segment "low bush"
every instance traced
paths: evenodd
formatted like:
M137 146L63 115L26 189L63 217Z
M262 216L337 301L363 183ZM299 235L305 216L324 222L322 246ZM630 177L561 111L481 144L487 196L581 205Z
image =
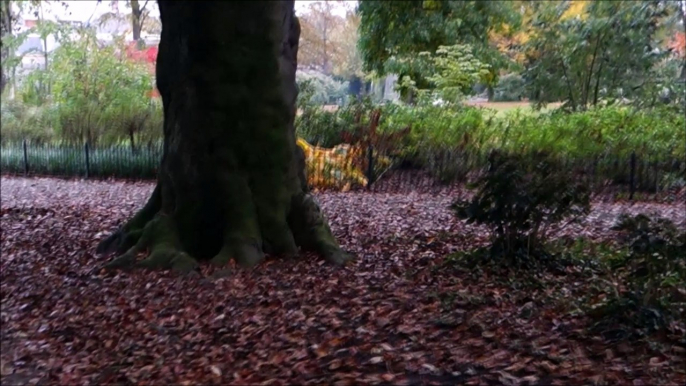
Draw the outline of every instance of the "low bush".
M678 230L671 220L660 218L651 218L643 213L635 216L622 215L614 229L619 231L621 244L616 250L621 251L605 261L607 274L611 277L610 281L614 283L607 291L607 295L589 309L589 313L596 321L594 330L604 332L615 329L619 326L632 327L639 335L672 328L670 323L677 320L686 321L686 252L686 232ZM686 344L686 331L677 331L682 337Z
M147 106L108 105L102 106L94 104L57 104L53 103L36 106L27 105L14 101L3 103L1 120L2 130L0 141L4 144L20 143L25 140L29 143L35 145L51 144L56 145L79 146L87 142L93 146L115 146L125 144L134 148L161 139L163 117L161 100L150 100Z
M642 158L653 159L666 156L683 159L686 152L686 133L683 129L686 125L686 117L666 108L659 108L640 110L624 106L613 106L569 114L553 113L535 115L527 114L517 110L506 113L503 119L494 119L489 143L501 148L515 150L524 152L546 150L558 155L577 158L602 157L606 156L627 157L634 152Z
M590 206L588 188L563 171L558 161L544 153L534 155L533 159L527 159L521 155L494 153L489 157L489 170L477 179L473 186L477 191L472 199L455 202L452 207L458 217L468 222L483 225L489 228L491 236L490 246L485 250L477 251L474 256L485 257L496 263L518 268L529 268L543 262L549 262L553 256L546 249L545 244L550 226L566 220L568 223L588 213Z
M299 105L311 104L316 105L341 105L345 103L348 97L348 93L349 83L344 81L339 81L332 77L319 72L311 71L298 71L296 74L296 81L300 92Z
M410 106L395 104L381 105L380 133L391 133L411 125L411 132L398 143L405 155L410 156L441 150L459 151L484 154L493 149L524 153L548 151L555 155L579 159L621 158L627 160L633 152L642 160L671 159L683 159L686 154L686 117L667 108L658 108L639 110L624 106L613 106L569 114L554 112L537 114L516 109L497 117L492 110L466 106L436 106L430 105ZM361 108L368 112L373 108L366 105L350 104L332 112L318 108L306 109L298 119L298 134L310 142L333 147L343 140L341 134L353 126L354 111Z
M308 142L317 146L326 147L330 148L343 143L343 138L342 133L351 128L353 124L352 120L347 121L341 112L330 112L325 110L320 106L308 106L303 108L301 114L296 117L295 123L297 136L304 139Z
M500 78L494 92L494 101L519 101L526 97L527 93L525 81L521 75L517 74L509 74Z
M16 100L4 100L0 107L0 117L2 129L0 132L0 140L4 143L20 143L25 140L34 144L38 144L54 142L58 138L54 130L59 124L59 114L55 106L43 105L45 106L28 106Z

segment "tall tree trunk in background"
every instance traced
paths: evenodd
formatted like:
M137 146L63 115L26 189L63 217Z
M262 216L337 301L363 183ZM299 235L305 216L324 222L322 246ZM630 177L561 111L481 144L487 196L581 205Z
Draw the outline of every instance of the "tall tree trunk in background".
M296 146L294 125L297 91L295 76L299 26L292 1L198 2L158 1L163 26L157 64L157 84L163 100L164 118L164 148L157 185L147 204L122 228L100 244L98 252L118 251L123 254L110 263L109 267L135 266L170 268L186 271L195 267L197 259L210 259L219 265L234 259L244 267L260 263L265 253L288 255L296 254L299 247L317 252L330 262L342 264L349 259L339 248L315 200L306 190L303 152ZM149 258L135 264L136 253L149 250Z
M681 0L678 4L678 8L681 16L682 22L682 26L684 30L684 34L686 34L686 1ZM683 61L681 73L680 77L685 81L686 81L686 51L683 58L682 59Z
M132 20L132 37L134 41L140 44L141 33L142 29L142 17L144 9L147 4L147 0L142 8L138 0L130 0L130 3L132 10L131 16Z
M0 39L2 39L12 34L12 24L11 1L0 1ZM11 54L10 49L0 40L0 92L3 92L5 87L8 82L9 74L6 74L7 69L5 64L7 59Z

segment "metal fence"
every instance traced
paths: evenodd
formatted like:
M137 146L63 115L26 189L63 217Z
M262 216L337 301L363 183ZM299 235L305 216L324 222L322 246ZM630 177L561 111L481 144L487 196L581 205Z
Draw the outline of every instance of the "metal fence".
M443 149L402 156L388 152L382 154L372 146L368 146L360 162L350 161L346 167L349 171L351 167L364 177L354 178L339 166L331 165L330 160L322 159L308 160L308 170L311 186L321 190L368 190L378 192L441 192L463 187L466 182L488 166L488 155L458 150ZM123 146L108 147L32 145L25 142L18 145L3 145L1 149L0 170L4 175L47 176L91 178L116 178L142 180L155 179L162 154L162 146L157 144L134 148ZM635 153L625 156L600 156L564 159L562 166L576 178L588 184L597 195L610 196L614 199L683 199L686 183L686 161L674 158L644 157Z
M162 152L162 147L156 144L132 149L128 146L117 146L100 148L87 145L81 146L47 145L32 145L24 142L20 145L3 145L0 151L0 168L3 174L18 175L99 178L148 179L155 179Z

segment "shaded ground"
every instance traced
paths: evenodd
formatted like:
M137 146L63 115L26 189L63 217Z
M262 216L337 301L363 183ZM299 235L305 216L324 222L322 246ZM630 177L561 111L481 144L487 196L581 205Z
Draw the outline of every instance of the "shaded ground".
M179 278L164 272L105 273L95 269L108 258L92 255L96 244L144 203L154 186L148 183L88 182L3 177L1 182L2 274L2 383L122 384L260 384L458 383L487 384L677 384L686 381L683 346L666 344L656 348L643 342L613 343L587 333L584 315L560 306L560 299L572 302L584 295L585 287L576 271L543 290L514 291L496 277L457 275L441 267L444 255L483 242L486 236L481 228L464 226L447 209L452 197L414 194L323 193L318 196L343 247L359 256L354 266L343 269L332 268L310 255L299 261L270 260L253 271L203 269L203 278ZM682 206L647 204L598 204L585 222L564 232L596 238L612 237L611 225L619 212L659 212L685 227L686 217Z

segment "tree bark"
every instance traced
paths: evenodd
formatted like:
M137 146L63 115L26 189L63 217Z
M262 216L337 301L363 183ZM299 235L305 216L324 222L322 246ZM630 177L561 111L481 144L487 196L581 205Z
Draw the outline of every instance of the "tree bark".
M135 43L139 44L142 27L141 18L142 14L142 10L138 1L139 0L131 0L130 3L132 10L131 16L132 20L132 38Z
M220 266L234 258L241 266L253 266L263 260L264 254L295 255L300 248L317 252L330 262L342 264L350 259L339 247L314 197L307 193L303 152L296 146L294 125L297 91L295 80L299 27L292 1L209 2L158 1L163 26L156 69L157 85L163 100L164 120L164 148L157 185L147 204L127 223L98 247L100 253L116 251L123 254L108 264L111 268L135 266L169 268L185 271L194 269L199 259L209 259ZM135 262L137 254L143 251L151 252L145 260Z
M10 1L2 1L0 4L0 92L3 92L9 77L6 73L7 69L5 64L7 59L11 56L10 50L6 45L2 43L2 39L12 34L12 22L13 22L11 5Z
M682 22L682 26L684 29L684 34L686 34L686 1L680 1L678 4L678 9L681 16ZM686 52L684 52L684 55L682 59L682 68L681 72L680 77L682 80L686 81Z

